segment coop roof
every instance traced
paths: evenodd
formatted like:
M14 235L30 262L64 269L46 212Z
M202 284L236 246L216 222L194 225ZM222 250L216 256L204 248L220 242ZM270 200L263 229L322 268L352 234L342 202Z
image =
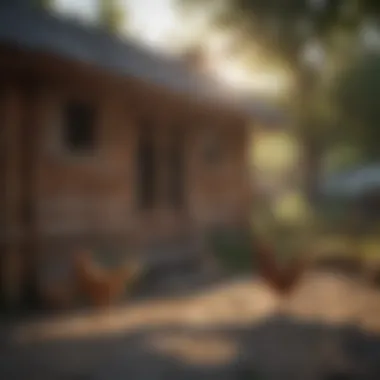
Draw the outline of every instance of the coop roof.
M99 28L81 25L75 22L61 19L41 10L25 6L0 5L0 43L11 44L27 50L53 54L71 60L90 64L118 75L133 77L177 93L229 107L247 117L257 119L263 122L276 123L282 120L284 115L278 108L263 101L255 100L235 93L208 76L192 71L183 62L155 53L143 48L135 43L112 35Z
M357 197L377 191L378 193L380 190L380 163L374 163L370 165L365 165L330 176L322 182L322 186L321 189L323 194L328 195L344 195L352 197Z

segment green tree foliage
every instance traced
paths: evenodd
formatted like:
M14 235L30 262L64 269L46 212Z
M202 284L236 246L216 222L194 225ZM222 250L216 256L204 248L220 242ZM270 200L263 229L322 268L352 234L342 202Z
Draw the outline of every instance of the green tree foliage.
M126 21L126 11L122 5L120 0L100 0L99 8L100 19L100 23L109 31L113 33L120 33Z
M41 7L46 10L50 10L52 8L54 1L52 0L36 0L36 2L37 6Z
M282 64L287 64L290 69L298 70L301 63L301 53L307 43L313 39L317 39L325 46L331 43L331 35L338 29L350 30L358 25L361 19L361 7L357 0L333 0L329 1L317 0L291 0L287 1L277 0L227 0L223 2L224 6L216 5L221 1L209 0L179 0L188 10L207 5L211 10L210 3L215 2L214 13L211 21L218 25L234 31L238 31L241 43L248 47L254 45L255 49L259 48L262 54L268 55L273 59L280 60Z
M380 159L380 153L378 145L380 140L380 129L378 125L380 118L380 108L378 102L380 98L380 52L373 52L364 54L347 66L336 79L333 91L336 103L344 121L342 124L342 132L350 142L358 146L364 151L368 159L372 160L376 160Z
M379 20L380 2L374 0L220 0L178 0L187 12L196 9L204 8L211 12L210 22L238 36L236 42L237 48L252 51L264 61L276 62L279 67L285 68L294 81L295 94L289 98L295 111L296 123L294 123L305 148L306 172L310 175L308 189L315 188L318 175L320 159L325 143L330 137L332 130L336 139L336 125L340 123L330 103L329 86L325 86L326 80L331 81L333 76L345 66L359 42L359 31L365 19ZM305 49L312 44L319 47L324 56L323 64L316 59L312 62L305 62ZM355 88L355 82L350 85ZM378 98L374 97L372 103Z

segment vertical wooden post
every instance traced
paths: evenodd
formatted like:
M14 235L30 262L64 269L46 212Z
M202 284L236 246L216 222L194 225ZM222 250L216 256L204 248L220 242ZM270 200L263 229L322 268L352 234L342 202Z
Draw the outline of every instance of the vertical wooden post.
M167 213L168 206L166 194L167 194L167 169L166 165L167 149L168 133L169 133L167 121L164 117L160 117L154 126L153 130L154 136L153 138L155 146L155 167L156 175L155 173L156 181L155 208L156 213L158 211L160 216L165 216Z
M20 144L20 126L22 110L20 93L15 86L10 85L6 87L4 103L4 146L5 152L4 156L5 180L5 208L4 212L5 216L5 232L4 236L5 244L5 249L2 268L3 271L2 276L5 302L8 308L16 308L20 300L21 264L20 239L21 239L20 219L21 215L20 211L20 193L21 189L20 174L20 159L22 148Z
M39 307L38 276L37 268L38 262L38 245L36 209L37 195L37 171L39 124L41 115L40 112L40 96L38 83L26 80L23 86L23 98L24 112L21 124L22 126L22 160L21 164L22 186L22 224L25 236L23 243L23 251L25 271L25 276L23 293L25 305L30 308L34 308Z
M6 222L5 209L6 205L5 192L5 184L6 186L5 175L6 164L5 159L6 159L5 122L5 95L4 88L2 86L0 96L0 240L0 293L1 303L0 307L4 307L4 303L5 299L4 294L4 270L3 272L5 254L6 249L5 232Z

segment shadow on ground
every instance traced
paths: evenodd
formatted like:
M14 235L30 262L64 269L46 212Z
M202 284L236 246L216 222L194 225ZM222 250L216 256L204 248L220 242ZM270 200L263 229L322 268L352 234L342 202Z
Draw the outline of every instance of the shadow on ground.
M171 297L136 300L127 306L108 313L89 312L82 314L47 319L40 324L47 334L24 340L14 340L14 331L28 331L18 329L21 325L10 324L7 329L2 329L4 336L0 359L0 378L16 380L117 380L121 379L144 380L234 380L282 380L357 379L380 380L380 336L363 330L356 319L361 315L367 316L369 312L353 314L349 307L359 302L364 297L357 284L344 277L315 273L307 277L294 298L294 304L287 316L277 314L273 294L257 279L244 279L234 282L223 281L198 287L192 291L181 291L177 299ZM370 306L380 301L377 293L367 299ZM29 331L37 331L37 323L29 325ZM380 313L374 309L373 318L377 320ZM333 373L340 373L342 377L326 377Z
M380 337L367 334L357 328L350 326L335 327L317 323L308 323L287 317L274 316L255 324L240 326L227 326L215 328L177 327L150 327L130 332L121 331L106 336L37 342L21 345L9 345L2 353L0 360L0 379L28 380L43 379L71 380L88 379L94 380L119 379L153 380L202 379L235 380L252 379L327 379L326 374L334 372L343 372L351 374L353 379L380 379Z

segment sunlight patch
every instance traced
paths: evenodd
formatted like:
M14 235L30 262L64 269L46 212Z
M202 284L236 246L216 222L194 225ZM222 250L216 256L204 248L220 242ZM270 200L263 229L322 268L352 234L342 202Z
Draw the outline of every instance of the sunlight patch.
M295 192L291 192L280 198L276 203L274 207L274 212L276 217L279 221L287 224L300 223L308 221L310 217L310 210L306 201L302 194Z
M223 338L215 334L207 337L196 336L189 334L181 333L173 334L157 334L147 340L146 344L153 348L155 350L174 357L181 361L197 365L220 365L233 360L237 357L238 349L237 344L230 339Z

